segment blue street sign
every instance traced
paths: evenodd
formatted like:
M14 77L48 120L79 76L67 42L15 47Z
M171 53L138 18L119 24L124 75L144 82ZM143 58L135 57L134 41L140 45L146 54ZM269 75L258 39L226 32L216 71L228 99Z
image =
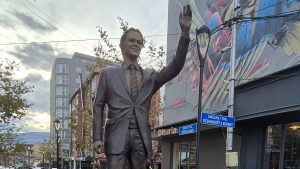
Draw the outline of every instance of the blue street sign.
M235 128L235 119L234 117L230 117L226 116L212 114L206 113L201 113L201 123L203 124L212 125L216 126L223 127Z
M193 124L188 125L180 127L179 128L179 135L183 135L195 133L197 132L197 124L195 123Z

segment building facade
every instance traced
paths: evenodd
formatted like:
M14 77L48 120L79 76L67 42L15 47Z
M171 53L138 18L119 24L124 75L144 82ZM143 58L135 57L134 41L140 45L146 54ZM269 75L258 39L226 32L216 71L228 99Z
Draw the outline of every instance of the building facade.
M237 25L237 34L235 76L236 88L235 92L234 113L236 123L233 133L233 151L238 152L238 166L233 168L246 169L299 168L300 153L299 149L300 135L299 125L300 117L299 91L296 86L299 82L300 47L292 44L298 44L300 39L298 14L287 18L274 18L257 21L252 19ZM163 169L194 169L196 161L196 134L193 126L197 120L198 101L199 63L195 41L195 33L190 33L191 43L184 68L178 76L166 84L164 113L162 125L153 131L153 138L161 141ZM226 27L215 32L211 37L211 41L205 63L202 91L202 112L227 116L228 96L228 88L230 57L230 50L225 51L222 49L230 47L231 41L230 29ZM225 168L226 136L226 128L215 127L202 124L200 130L200 167L208 169ZM211 1L199 0L189 1L193 14L192 31L206 24L211 30L215 30L226 21L232 17L232 1L215 0ZM239 14L250 17L260 17L281 15L300 8L300 3L295 1L288 3L281 3L277 0L260 0L256 1L240 1ZM178 1L169 1L168 33L174 33L180 30L177 17L187 1L182 0ZM167 62L171 59L179 38L175 36L168 36L168 51ZM181 132L184 127L192 129L185 133Z
M59 135L61 139L60 144L60 150L66 152L64 151L70 152L70 139L71 141L70 132L70 128L69 124L70 118L70 106L69 101L72 94L80 88L80 78L79 74L81 74L83 81L90 72L88 70L86 66L90 64L93 65L97 62L95 57L75 52L71 59L65 58L56 58L53 66L50 83L50 140L54 143L56 139L56 135L54 126L54 122L57 118L61 124L61 128L59 132Z

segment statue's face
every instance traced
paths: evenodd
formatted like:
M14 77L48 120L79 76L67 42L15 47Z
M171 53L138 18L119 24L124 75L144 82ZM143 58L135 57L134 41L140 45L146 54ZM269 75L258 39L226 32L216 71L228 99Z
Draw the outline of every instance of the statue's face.
M123 49L123 53L125 57L133 61L134 60L135 60L139 57L141 50L143 46L143 40L139 32L130 31L129 33L128 31L126 38L124 42Z

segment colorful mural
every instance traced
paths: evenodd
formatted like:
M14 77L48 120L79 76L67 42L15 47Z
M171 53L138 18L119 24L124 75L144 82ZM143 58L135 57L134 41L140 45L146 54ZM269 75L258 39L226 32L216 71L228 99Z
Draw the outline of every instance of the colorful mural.
M240 6L238 9L240 16L251 18L263 17L262 19L244 20L237 25L236 64L236 85L240 85L255 79L295 65L300 63L300 17L299 13L300 5L300 0L239 0ZM218 112L227 109L228 95L229 63L230 50L223 51L223 49L230 49L231 43L231 28L225 27L212 35L204 70L204 81L202 90L203 94L203 109L207 112ZM165 112L165 124L196 117L198 97L199 63L196 46L194 42L195 36L195 32L190 35L192 39L190 52L188 54L185 66L178 76L166 85ZM168 31L170 34L177 30L177 12L182 6L188 2L191 6L193 13L193 26L192 31L205 24L212 30L216 28L233 17L233 7L232 0L192 0L188 1L180 0L171 0L169 3L169 24ZM173 38L168 38L168 50L176 48ZM176 119L175 114L181 114L181 119ZM285 15L299 11L297 13L288 17ZM277 16L281 15L284 17L265 17L268 16ZM167 57L171 58L172 54Z

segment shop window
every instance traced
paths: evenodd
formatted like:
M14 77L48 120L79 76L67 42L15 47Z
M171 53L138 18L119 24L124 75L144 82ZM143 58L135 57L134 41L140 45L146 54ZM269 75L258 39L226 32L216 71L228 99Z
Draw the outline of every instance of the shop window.
M280 148L281 140L281 125L276 125L272 126L268 126L267 131L266 137L265 156L265 169L279 169Z
M195 141L187 141L189 142L184 142L174 143L173 150L173 162L172 169L195 169L196 160L196 156L195 151L196 153L196 145Z
M264 169L300 169L300 122L296 122L294 123L290 123L277 125L267 126L266 137L265 151L264 160Z
M284 157L283 168L299 169L300 169L300 123L294 123L290 124L287 124L285 127L285 133L284 152Z

